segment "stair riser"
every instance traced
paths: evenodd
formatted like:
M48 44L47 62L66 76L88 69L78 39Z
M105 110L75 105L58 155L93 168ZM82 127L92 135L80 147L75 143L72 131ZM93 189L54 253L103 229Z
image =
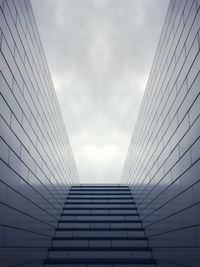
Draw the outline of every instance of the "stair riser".
M53 251L49 252L49 258L53 259L58 258L70 259L85 258L102 258L100 257L107 258L113 258L118 259L116 258L123 259L121 258L136 259L141 258L150 259L151 257L151 252L145 251L146 252L136 251L116 251L112 252L108 251Z
M132 228L139 228L141 227L141 223L61 223L60 221L59 226L61 228L73 228L84 229L101 228L115 229L116 228L127 228L125 229Z
M124 216L120 215L114 216L115 215L105 216L107 215L103 216L80 216L76 215L78 216L73 215L75 216L70 216L66 214L61 216L61 220L84 220L88 221L88 220L92 221L96 221L107 220L107 221L114 220L139 220L139 216L138 215L132 216Z
M56 237L106 237L110 238L115 237L144 237L144 231L56 231Z
M84 192L82 193L89 192L97 192L97 193L101 192L110 193L108 192L114 193L118 193L118 194L120 193L121 195L121 191L123 193L130 193L130 192L129 188L99 188L95 187L93 188L89 187L91 188L73 188L69 191L72 193L77 192Z
M155 262L152 258L152 253L148 246L148 242L145 236L144 230L133 199L128 187L117 187L107 186L97 186L73 187L68 196L56 230L56 238L53 238L52 247L49 251L48 260L45 261L44 267L109 267L156 267Z
M91 195L94 196L92 195L101 196L122 196L120 195L127 196L132 196L132 195L129 190L121 191L117 190L117 191L99 190L90 191L88 190L78 191L73 190L67 195L72 196L80 195L83 196Z
M89 210L91 209L85 210L80 210L82 209L76 210L77 209L73 210L67 210L63 209L63 214L74 214L78 216L80 214L86 214L88 215L93 214L97 215L96 214L102 215L109 214L107 215L111 214L110 215L114 214L118 214L123 216L123 215L128 213L129 214L137 214L137 210L132 209L132 210L105 210L107 209L103 210Z
M127 186L73 186L71 189L71 191L78 190L89 190L93 191L98 190L106 190L115 191L122 190L126 190L130 192L129 189L129 187Z
M66 203L65 208L85 208L90 209L101 208L105 209L110 208L116 208L120 209L127 208L136 208L135 205L136 204L67 204Z
M140 247L144 248L147 247L147 241L145 240L103 240L89 240L91 241L85 240L54 240L53 243L53 247L69 247L67 248L74 247L116 247L131 247L129 248L136 247Z
M67 200L68 201L70 199L77 199L75 198L84 199L112 199L116 200L115 199L119 200L124 199L131 199L133 201L132 195L131 194L125 195L112 195L106 194L106 195L86 194L82 195L76 194L69 194Z
M57 266L62 267L156 267L156 265L154 264L137 264L139 263L135 264L136 263L128 264L121 264L123 263L117 264L69 264L63 263L65 264L45 264L44 267L59 267Z
M93 208L95 208L95 205L103 204L116 205L122 205L126 204L130 205L134 205L134 204L133 200L121 200L107 199L109 200L101 199L69 199L68 201L67 199L66 205L70 204L74 205L72 204L80 204L78 205L89 204L87 205L93 204Z

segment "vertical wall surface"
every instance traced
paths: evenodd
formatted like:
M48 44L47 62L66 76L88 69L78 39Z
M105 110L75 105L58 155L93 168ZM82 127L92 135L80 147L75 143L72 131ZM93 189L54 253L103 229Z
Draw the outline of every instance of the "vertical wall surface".
M135 198L150 244L154 249L154 255L158 260L158 266L199 266L200 260L200 140L200 55L199 51L200 43L200 1L192 0L174 0L170 2L164 25L142 103L126 160L122 177L122 181L128 182L134 194Z
M76 181L77 175L75 164L53 85L51 79L29 0L0 0L0 263L2 267L19 265L27 263L23 266L40 266L41 261L46 255L58 218L71 183Z

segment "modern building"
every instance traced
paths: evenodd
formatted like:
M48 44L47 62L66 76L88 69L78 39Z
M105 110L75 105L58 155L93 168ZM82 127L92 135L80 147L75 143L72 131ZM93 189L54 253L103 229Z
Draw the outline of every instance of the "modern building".
M200 266L200 137L200 52L200 8L200 1L186 0L174 0L170 2L157 50L132 138L122 176L122 181L127 183L133 192L136 204L150 245L153 249L153 253L158 262L158 266L166 267L185 266Z
M51 78L34 18L30 2L25 0L0 0L0 7L0 267L21 265L26 266L40 266L39 262L45 258L53 235L70 186L78 181L78 176L73 156Z
M60 110L32 10L30 0L0 0L0 267L18 266L29 267L56 267L60 266L89 267L95 266L108 267L184 267L200 267L200 111L200 7L200 0L171 0L169 6L154 61L122 174L121 185L89 185L81 186L69 141Z

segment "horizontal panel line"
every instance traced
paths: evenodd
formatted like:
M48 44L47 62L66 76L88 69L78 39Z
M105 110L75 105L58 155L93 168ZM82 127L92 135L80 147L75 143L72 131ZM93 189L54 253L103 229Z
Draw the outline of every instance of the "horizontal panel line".
M148 239L149 238L157 236L164 235L169 233L178 232L183 230L192 229L193 228L200 227L200 224L194 224L196 225L192 225L185 227L179 228L171 230L156 234L152 235L148 235ZM147 230L146 233L147 234L148 234Z
M53 237L50 235L44 234L36 232L22 228L12 226L1 224L0 223L0 227L2 227L12 229L14 230L21 231L33 234L40 235L40 236Z

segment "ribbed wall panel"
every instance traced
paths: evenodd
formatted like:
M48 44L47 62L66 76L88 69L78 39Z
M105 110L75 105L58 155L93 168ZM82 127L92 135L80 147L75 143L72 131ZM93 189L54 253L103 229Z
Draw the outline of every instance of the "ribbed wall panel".
M76 168L59 106L48 68L32 10L29 0L0 0L0 7L0 265L3 267L25 263L29 266L40 266L41 260L45 257L61 211L70 185L78 179Z
M200 16L199 1L174 0L170 2L154 61L130 145L122 177L122 182L128 182L132 190L144 226L155 256L158 260L158 266L199 266L200 258L199 240L200 234L200 160L200 72L199 34L200 24Z

